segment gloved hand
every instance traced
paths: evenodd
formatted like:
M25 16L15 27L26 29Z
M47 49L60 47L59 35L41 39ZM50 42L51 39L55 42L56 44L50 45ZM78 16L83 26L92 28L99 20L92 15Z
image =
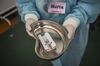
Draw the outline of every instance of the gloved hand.
M32 33L30 32L31 30L31 26L30 26L33 22L38 21L38 19L36 15L32 14L26 14L25 17L25 24L26 32L27 32L29 36L34 37Z
M80 20L78 18L74 17L72 17L68 18L68 19L64 21L63 25L68 31L68 37L69 39L73 39L74 37L75 32L80 23Z

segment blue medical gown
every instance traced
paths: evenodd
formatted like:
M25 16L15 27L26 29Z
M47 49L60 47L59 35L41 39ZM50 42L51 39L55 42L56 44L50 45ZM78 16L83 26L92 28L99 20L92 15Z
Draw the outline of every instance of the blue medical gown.
M88 39L89 23L91 23L95 21L97 16L100 14L100 0L17 0L17 5L19 13L23 22L25 22L24 20L24 16L27 14L35 14L40 20L44 20L49 19L47 20L52 20L62 25L64 21L70 17L75 17L79 19L80 21L80 25L77 29L75 33L75 37L74 38L71 42L70 45L64 54L58 59L54 61L52 61L54 65L55 66L78 66L80 63L81 59L86 47ZM60 2L64 2L66 3L66 7L65 14L60 14L48 13L48 5L50 2L54 2L56 1Z

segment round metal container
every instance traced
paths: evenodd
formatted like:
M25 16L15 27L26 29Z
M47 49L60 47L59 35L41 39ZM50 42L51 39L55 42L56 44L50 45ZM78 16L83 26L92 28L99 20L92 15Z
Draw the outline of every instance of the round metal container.
M37 55L38 56L43 59L50 60L55 59L61 56L67 48L69 44L69 40L67 35L67 31L64 27L57 23L49 20L42 20L35 22L31 25L32 29L32 31L31 31L34 36L35 40L36 38L35 51ZM40 39L39 41L38 35L42 35L47 32L48 32L52 38L55 42L56 43L56 47L53 51L49 52L46 52L41 44Z

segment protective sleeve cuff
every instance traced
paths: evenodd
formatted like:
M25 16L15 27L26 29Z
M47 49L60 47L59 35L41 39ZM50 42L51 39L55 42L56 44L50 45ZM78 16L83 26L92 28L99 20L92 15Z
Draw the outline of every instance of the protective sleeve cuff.
M68 19L64 21L63 26L70 25L68 24L72 25L75 29L80 25L80 20L78 18L74 17L69 17Z
M25 17L25 21L26 21L31 18L35 20L36 22L38 19L38 17L34 14L26 14Z

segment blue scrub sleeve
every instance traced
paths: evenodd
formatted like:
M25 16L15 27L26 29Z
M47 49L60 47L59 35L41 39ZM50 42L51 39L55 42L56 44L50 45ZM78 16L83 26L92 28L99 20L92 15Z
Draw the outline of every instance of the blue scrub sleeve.
M70 17L75 17L79 19L80 20L80 24L84 24L91 23L95 21L97 16L100 14L100 0L78 0L78 1L74 7L73 6L72 10L70 14L67 14L69 15L65 17L65 20L69 18Z
M24 23L25 22L25 18L24 18L26 14L34 14L39 18L40 18L39 13L37 11L35 2L34 1L36 0L16 0L17 8L18 6L18 11L21 17L21 19Z

